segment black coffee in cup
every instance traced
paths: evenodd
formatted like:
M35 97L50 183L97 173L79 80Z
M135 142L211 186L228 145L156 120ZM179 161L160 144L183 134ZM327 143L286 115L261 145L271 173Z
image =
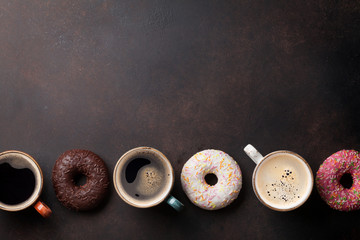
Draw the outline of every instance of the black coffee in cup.
M168 182L165 180L166 174L170 177L170 173L166 173L166 170L162 163L157 159L147 156L147 158L141 157L135 158L129 161L125 169L125 179L123 179L123 185L125 190L129 195L134 197L140 200L149 200L153 198L162 193Z
M121 198L127 203L133 206L141 208L146 208L158 205L166 199L171 199L167 203L172 206L177 210L181 210L182 204L169 194L173 186L174 180L174 173L171 165L168 159L159 151L150 147L139 147L130 150L124 154L118 161L115 167L113 176L115 189Z
M19 204L27 200L31 196L34 191L35 187L35 176L31 170L26 168L19 169L12 167L8 162L0 164L0 202L11 205Z
M20 211L32 206L45 218L50 216L52 212L50 208L39 199L43 185L43 176L41 168L34 158L23 152L14 150L11 150L0 153L0 209L6 211L14 212L15 211Z

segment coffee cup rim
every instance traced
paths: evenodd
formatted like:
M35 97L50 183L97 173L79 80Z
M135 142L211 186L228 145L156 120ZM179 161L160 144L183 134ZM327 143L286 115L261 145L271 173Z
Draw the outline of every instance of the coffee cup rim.
M253 172L252 179L252 184L254 192L259 201L264 205L269 208L276 211L285 212L294 210L298 208L304 204L307 201L311 194L313 189L314 181L314 176L311 168L307 161L301 156L298 154L294 152L287 150L279 150L270 153L263 157L259 163L256 166ZM306 166L310 174L310 178L311 182L310 181L309 191L308 189L307 194L300 203L290 208L278 208L270 205L263 200L258 192L258 190L256 187L255 180L256 174L259 168L265 160L274 155L278 155L279 154L288 154L293 155L300 159Z
M30 155L24 152L16 150L8 150L0 153L0 157L4 155L11 154L17 154L22 155L30 159L32 163L32 164L38 171L40 178L39 184L35 184L34 192L32 194L28 199L21 203L12 205L8 204L6 204L0 201L0 209L8 211L12 211L12 212L24 210L34 204L39 198L42 192L43 186L43 174L40 166L34 158Z
M115 189L123 201L132 206L139 208L149 208L157 205L164 201L169 195L174 185L175 178L174 171L170 162L167 158L163 153L156 149L151 147L142 146L140 147L133 148L124 153L119 159L116 164L113 173L113 181ZM122 187L122 189L118 186L118 182L120 184L121 180L120 179L120 167L125 164L124 160L127 156L135 151L139 151L137 150L142 150L154 152L160 156L167 161L168 166L171 173L171 182L168 187L166 194L163 194L162 197L153 202L149 204L136 204L130 201L122 191L126 192L125 191Z

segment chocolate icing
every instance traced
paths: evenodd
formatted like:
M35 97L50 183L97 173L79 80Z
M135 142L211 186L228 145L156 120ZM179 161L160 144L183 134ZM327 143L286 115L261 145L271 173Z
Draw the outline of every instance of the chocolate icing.
M75 149L73 150L69 150L63 153L57 160L53 169L52 176L52 180L56 195L59 200L65 207L78 211L83 211L93 209L99 205L106 195L109 185L109 176L107 168L103 160L93 152L86 150ZM75 177L80 174L86 175L87 180L84 185L78 186L75 183Z

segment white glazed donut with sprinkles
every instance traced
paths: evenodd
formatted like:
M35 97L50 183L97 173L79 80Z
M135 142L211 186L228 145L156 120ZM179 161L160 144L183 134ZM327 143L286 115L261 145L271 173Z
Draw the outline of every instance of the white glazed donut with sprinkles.
M237 198L242 186L242 176L240 168L234 159L224 152L218 150L209 150L205 150L197 153L188 160L183 167L181 177L182 188L192 203L199 207L208 210L216 210L225 207L231 203ZM209 185L205 180L205 176L208 174L215 174L218 180L215 185Z

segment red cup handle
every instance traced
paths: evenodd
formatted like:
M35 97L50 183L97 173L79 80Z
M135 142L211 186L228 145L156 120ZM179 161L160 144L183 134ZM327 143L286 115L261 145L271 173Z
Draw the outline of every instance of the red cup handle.
M42 201L38 201L34 206L35 209L45 218L49 217L52 213L51 209L44 203Z

